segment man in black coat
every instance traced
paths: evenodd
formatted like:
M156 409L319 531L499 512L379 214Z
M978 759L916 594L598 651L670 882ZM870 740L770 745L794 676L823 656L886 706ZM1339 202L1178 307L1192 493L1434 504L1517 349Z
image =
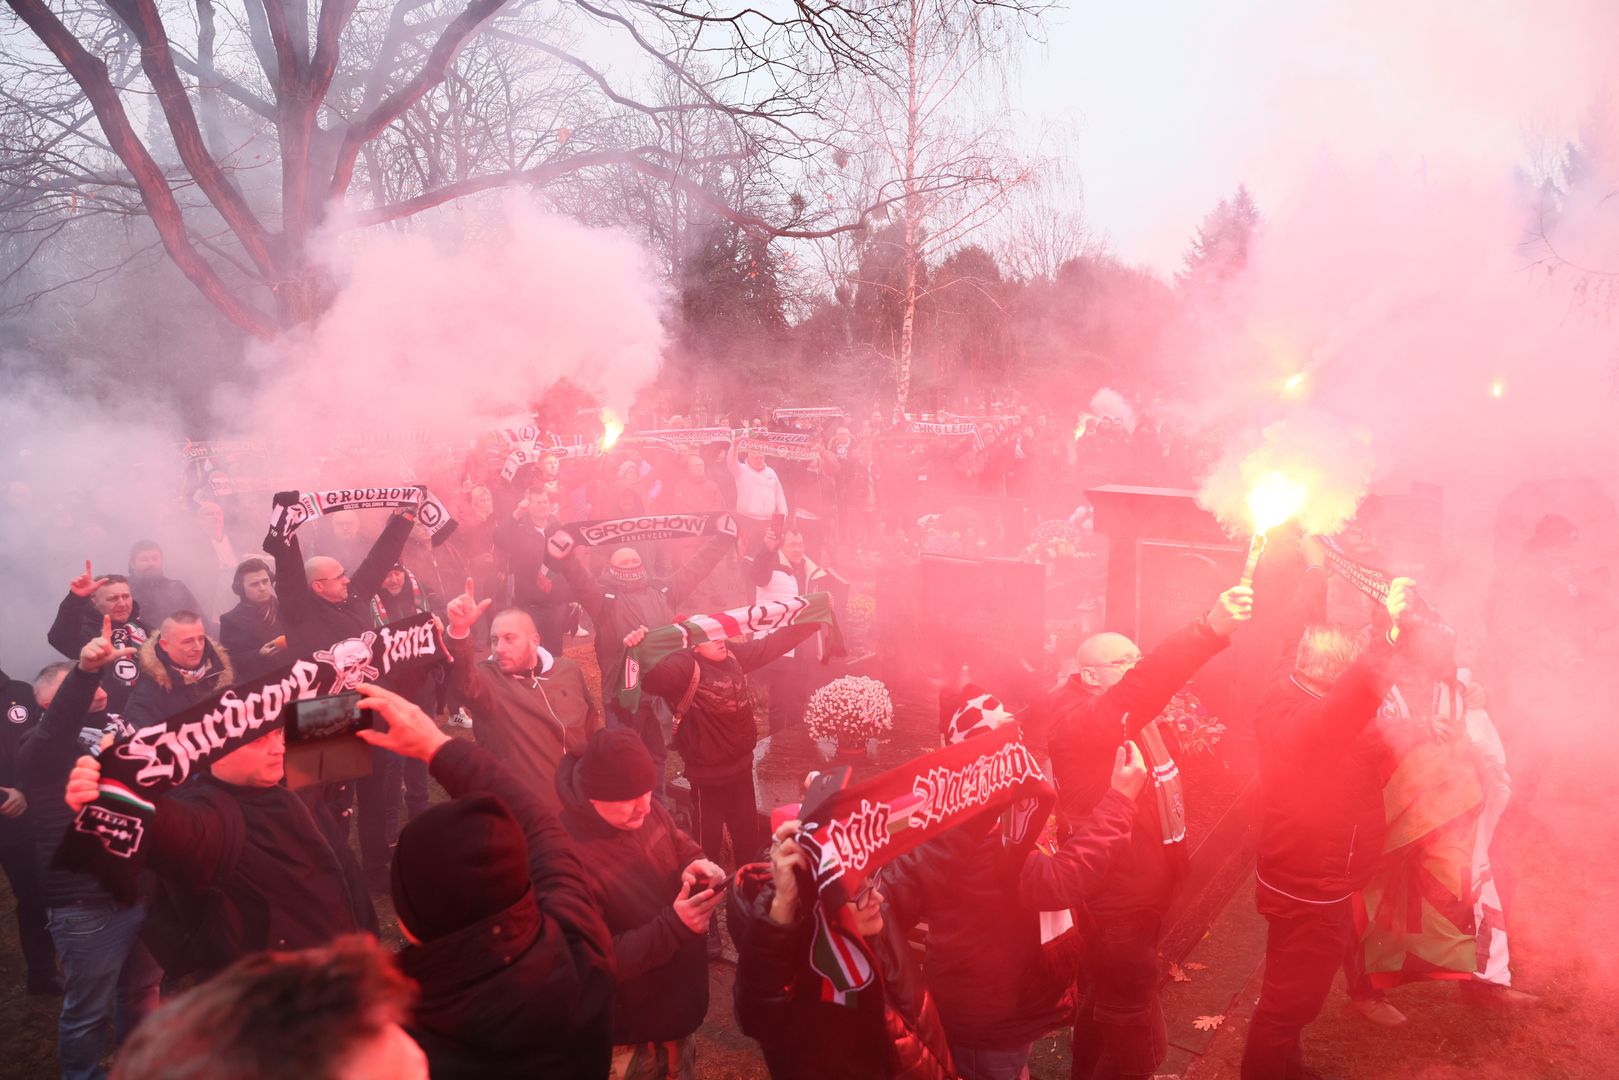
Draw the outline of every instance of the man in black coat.
M51 665L35 681L34 692L44 716L18 748L18 766L34 820L34 864L47 912L47 922L61 964L65 989L58 1027L58 1058L65 1077L101 1076L99 1063L106 1050L105 1028L113 1019L118 1043L157 1006L163 972L139 938L146 918L146 905L124 906L90 875L57 868L52 864L61 837L75 817L62 797L75 759L98 742L103 731L115 722L106 713L108 695L102 686L104 670L134 651L128 646L114 647L106 633L94 636L82 646L77 664ZM101 617L104 629L112 625L111 615Z
M152 540L141 540L132 546L129 559L130 584L136 602L151 623L160 623L177 611L200 611L200 606L191 590L184 583L164 575L164 557L160 546Z
M1366 884L1381 852L1385 818L1378 754L1370 752L1362 736L1394 682L1402 632L1415 604L1414 582L1399 577L1392 582L1386 605L1393 629L1367 643L1347 628L1318 624L1307 627L1299 643L1294 669L1271 686L1255 712L1255 735L1259 753L1260 799L1257 905L1269 924L1263 986L1242 1057L1242 1080L1307 1080L1318 1075L1303 1064L1299 1035L1321 1009L1353 936L1351 896Z
M256 678L289 659L286 638L275 593L275 578L270 566L263 558L251 557L241 561L234 572L231 589L239 599L239 604L220 615L220 641L238 668L242 679Z
M693 1077L696 1033L708 1006L708 959L705 941L722 894L715 888L726 876L673 821L666 809L651 798L656 767L636 733L620 728L595 732L582 757L564 757L556 781L564 805L563 822L577 843L612 935L617 964L612 1029L616 1076Z
M1107 878L1088 900L1083 990L1074 1040L1074 1077L1087 1077L1104 1062L1123 1078L1151 1077L1167 1051L1167 1033L1159 999L1157 947L1162 920L1186 867L1185 840L1170 841L1158 810L1158 794L1151 785L1139 795L1130 844L1114 861ZM1211 657L1225 648L1238 625L1252 617L1252 589L1240 585L1223 592L1209 612L1182 628L1145 656L1127 636L1111 633L1095 635L1080 644L1077 672L1041 703L1036 722L1048 736L1060 820L1066 829L1075 829L1110 791L1110 771L1118 748L1127 738L1142 744L1142 730L1152 724L1172 753L1175 737L1154 722L1170 700Z
M706 851L719 852L729 829L734 864L749 862L762 846L753 775L753 753L759 738L747 677L821 631L823 624L805 623L774 631L764 638L740 642L708 641L670 655L642 675L645 691L663 698L675 713L677 724L671 745L680 752L692 794L698 836ZM626 649L640 643L649 630L643 625L622 639Z
M61 994L62 987L57 975L54 949L46 924L46 915L35 858L34 822L41 815L30 812L17 754L23 738L38 725L39 716L32 685L0 672L0 871L4 872L16 904L18 936L27 968L27 985L29 994Z
M388 572L398 563L415 516L407 511L394 514L351 578L341 561L325 555L304 560L296 534L267 551L274 557L276 594L292 657L303 657L349 638L358 638L375 627L372 602Z
M210 762L207 773L160 798L146 841L147 865L166 887L156 903L143 936L171 976L219 971L244 955L261 950L292 950L323 945L346 933L379 930L356 860L345 845L333 845L306 802L282 785L285 735L280 727ZM73 814L99 795L100 760L82 755L69 774L65 797Z
M142 610L134 599L129 580L121 575L94 576L90 561L86 559L84 573L73 580L47 635L48 642L70 661L78 661L82 648L101 633L104 617L111 618L111 642L118 655L100 674L108 699L107 706L115 715L121 713L139 678L139 669L133 655L151 636L150 625L142 621Z
M162 624L158 635L144 643L136 657L142 676L131 694L123 715L131 726L138 728L159 722L234 684L238 680L229 654L220 644L207 637L201 614L183 610L172 613Z
M402 970L420 985L420 996L408 1029L427 1054L434 1080L495 1077L604 1077L608 1073L614 964L613 941L590 886L591 868L554 816L486 750L442 733L427 714L395 693L364 685L365 704L387 722L361 735L373 745L425 763L452 798L413 820L400 835L392 869L392 893L401 928L412 943L399 954Z
M573 598L573 589L566 579L552 573L546 566L547 535L561 524L555 519L553 498L536 479L510 516L502 516L493 533L493 543L507 555L513 583L513 603L529 612L540 634L543 647L554 656L562 655L569 608Z

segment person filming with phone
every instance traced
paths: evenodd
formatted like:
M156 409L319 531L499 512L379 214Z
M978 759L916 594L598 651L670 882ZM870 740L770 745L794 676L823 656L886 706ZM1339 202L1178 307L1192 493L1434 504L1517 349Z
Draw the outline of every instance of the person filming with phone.
M164 886L148 918L144 939L170 976L215 973L244 955L263 950L294 950L324 945L344 933L379 930L357 861L348 847L331 845L306 802L282 784L286 746L285 731L279 727L211 762L208 773L160 799L147 841L148 865ZM64 798L74 814L99 796L100 761L89 755L79 757L69 775Z

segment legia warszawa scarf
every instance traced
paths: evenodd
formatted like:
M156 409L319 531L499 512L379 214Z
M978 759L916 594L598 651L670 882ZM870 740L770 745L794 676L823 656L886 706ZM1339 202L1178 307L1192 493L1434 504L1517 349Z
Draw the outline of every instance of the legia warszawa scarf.
M711 614L693 615L682 621L650 630L639 644L626 650L618 682L618 700L622 707L633 711L639 705L642 675L671 654L704 642L751 636L805 623L819 623L834 629L835 622L829 593L817 592L804 597L794 597Z
M284 491L274 494L269 532L265 541L266 551L281 546L304 524L321 516L340 511L379 508L410 509L415 512L417 523L427 530L432 544L438 546L449 538L457 526L445 506L422 485L396 485L383 487L349 488L320 491Z

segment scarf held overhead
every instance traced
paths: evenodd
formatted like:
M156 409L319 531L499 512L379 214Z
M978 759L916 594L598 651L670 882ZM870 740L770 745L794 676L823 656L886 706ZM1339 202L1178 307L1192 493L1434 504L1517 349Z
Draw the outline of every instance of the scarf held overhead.
M235 684L164 720L135 730L101 752L100 796L80 810L57 851L56 864L95 875L116 896L131 898L144 856L141 846L157 808L155 800L203 770L206 765L284 725L287 706L293 702L351 691L360 684L441 660L445 653L431 613L423 613L333 644L259 678Z
M818 592L802 597L794 597L711 614L695 615L676 623L650 630L638 645L627 649L618 681L618 699L621 706L632 711L639 706L641 674L652 669L671 654L701 643L770 632L805 623L820 623L835 630L835 622L829 593Z
M314 519L334 512L378 508L409 509L415 512L417 523L428 531L432 545L437 546L448 540L457 525L443 503L421 484L315 491L281 491L273 496L270 529L265 541L265 549L270 550L285 543L301 526Z
M592 547L603 545L720 535L736 537L737 528L734 518L728 511L678 514L652 514L629 518L575 522L564 525L552 531L547 542L548 553L554 558L563 558L577 545Z

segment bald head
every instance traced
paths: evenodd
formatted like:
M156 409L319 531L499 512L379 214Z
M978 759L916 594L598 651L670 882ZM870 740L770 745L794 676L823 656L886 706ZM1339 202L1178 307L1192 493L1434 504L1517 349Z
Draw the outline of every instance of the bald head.
M319 597L333 603L341 603L347 600L349 588L349 578L342 565L338 560L325 556L315 556L305 561L305 576L311 590Z
M1103 692L1116 685L1128 670L1141 659L1140 650L1132 640L1121 634L1108 632L1094 635L1082 641L1076 654L1076 672L1082 684L1095 692Z
M491 624L491 649L498 668L503 674L516 675L530 671L536 667L540 638L532 616L524 610L517 608L507 608L496 614Z

